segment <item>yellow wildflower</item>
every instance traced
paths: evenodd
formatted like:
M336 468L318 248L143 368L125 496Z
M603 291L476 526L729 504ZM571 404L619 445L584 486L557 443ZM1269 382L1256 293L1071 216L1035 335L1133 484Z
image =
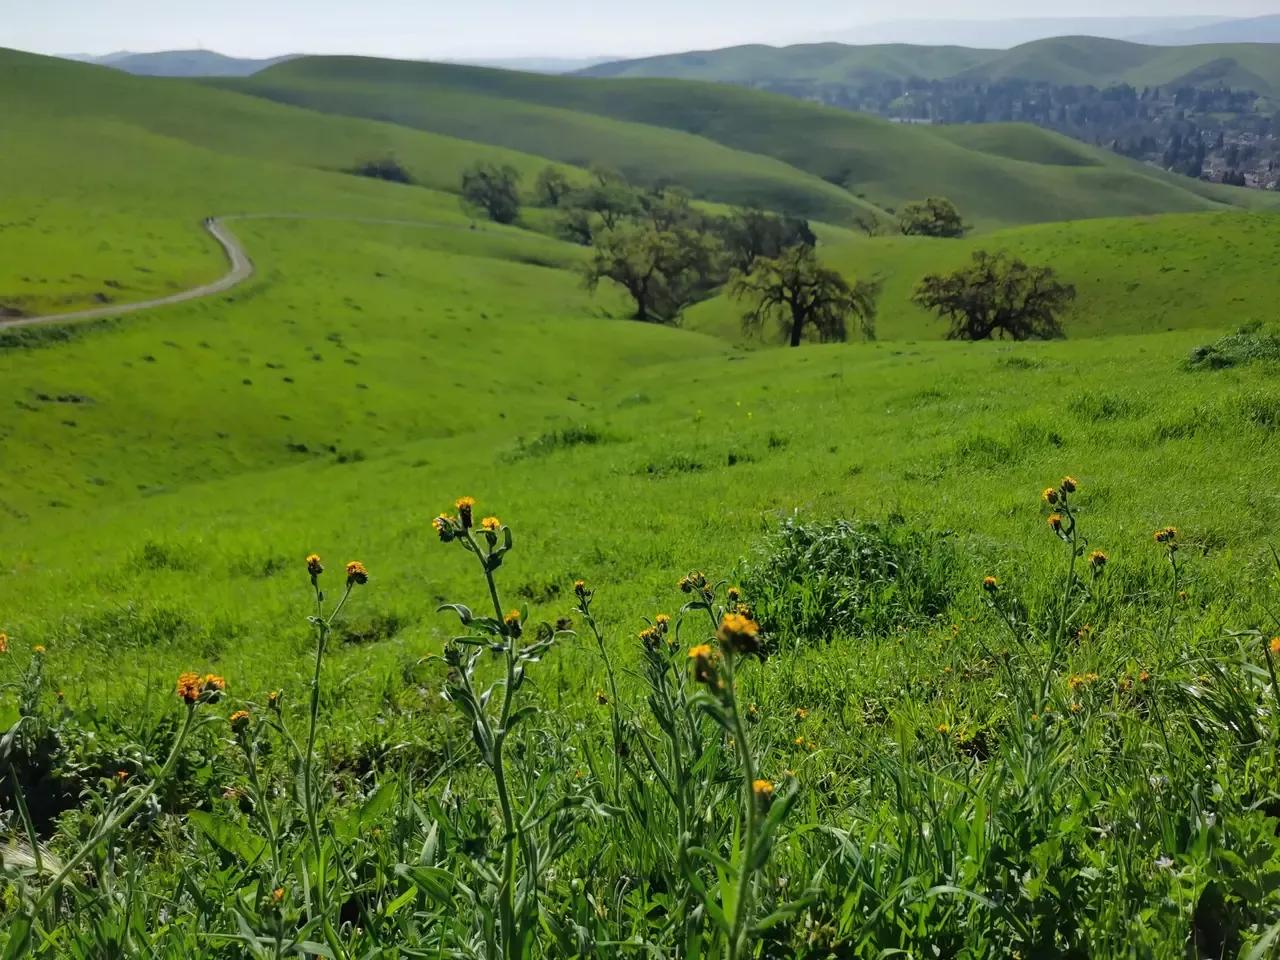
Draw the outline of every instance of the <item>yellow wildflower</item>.
M200 697L203 685L200 676L192 672L183 672L179 677L177 683L177 695L186 703L190 705L195 703Z
M717 633L717 637L722 646L731 651L741 653L753 653L759 650L759 625L753 620L737 613L728 613L723 618Z
M716 666L718 658L713 648L708 644L702 644L692 647L688 652L688 657L693 663L695 681L700 683L711 684L716 680Z
M465 496L458 498L455 502L455 506L459 513L460 522L463 529L466 530L472 526L473 512L476 502L474 498L469 496Z

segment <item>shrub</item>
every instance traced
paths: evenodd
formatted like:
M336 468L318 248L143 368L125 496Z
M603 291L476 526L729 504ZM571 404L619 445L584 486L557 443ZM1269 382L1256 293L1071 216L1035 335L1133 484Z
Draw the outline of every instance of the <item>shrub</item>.
M1193 371L1216 370L1254 363L1267 362L1280 362L1280 332L1261 330L1255 326L1242 328L1232 334L1223 337L1213 343L1199 346L1193 349L1185 361L1185 368Z
M830 640L839 636L883 636L898 628L915 626L943 614L955 595L954 573L958 558L950 535L920 532L895 519L883 523L842 520L806 522L794 517L786 519L748 567L742 582L760 620L773 637L787 637L795 645Z
M368 160L347 171L354 175L409 185L415 182L409 171L392 156L388 156L378 159Z

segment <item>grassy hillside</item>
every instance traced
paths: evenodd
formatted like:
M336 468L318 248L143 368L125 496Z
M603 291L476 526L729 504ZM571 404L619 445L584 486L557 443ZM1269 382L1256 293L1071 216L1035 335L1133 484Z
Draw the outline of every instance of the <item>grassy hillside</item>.
M1280 215L1219 213L1087 221L1016 228L956 241L921 238L887 237L824 246L823 257L847 275L884 281L877 333L891 340L930 339L945 335L946 325L910 302L914 289L926 274L951 271L966 264L975 250L1006 251L1033 264L1048 264L1078 289L1078 300L1063 318L1066 336L1076 338L1180 330L1215 330L1225 326L1271 322L1275 314L1272 276L1280 267ZM733 341L741 340L741 305L722 298L696 306L687 317L688 327Z
M465 89L393 81L386 84L349 76L299 83L269 71L259 78L228 83L227 88L332 114L369 117L478 142L494 144L583 166L602 164L619 170L638 183L679 182L704 199L739 204L755 203L819 219L843 223L867 206L834 184L768 156L730 148L709 139L682 132L501 96L488 96ZM518 77L535 76L495 70L482 72ZM442 67L443 71L471 72L478 68Z
M1223 86L1254 90L1263 95L1280 96L1280 59L1273 44L1213 44L1172 47L1155 47L1087 37L1068 37L1039 41L1019 47L983 65L971 69L964 75L989 79L1016 78L1066 84L1102 86L1125 83L1141 88L1145 86Z
M624 156L628 146L617 139L621 131L593 122L597 116L643 125L651 137L654 126L670 128L750 154L774 158L887 209L936 192L951 196L972 220L984 227L1092 216L1206 210L1225 204L1280 204L1280 198L1203 184L1155 171L1099 150L1086 151L1097 163L1072 167L1010 159L1010 155L1035 156L1043 139L1021 127L1001 136L1034 141L1026 150L1008 146L1004 156L968 147L931 131L729 86L671 81L616 81L540 76L464 67L354 58L305 58L275 67L249 80L224 82L235 89L324 110L389 119L422 129L439 130L575 160L584 153ZM548 129L545 108L554 108L558 132Z
M1280 931L1277 744L1271 623L1280 391L1274 341L1258 340L1255 362L1204 373L1183 362L1211 333L1184 330L1038 344L899 342L745 352L707 333L625 322L615 293L587 294L573 269L585 252L530 230L472 225L445 186L472 159L544 160L387 123L311 112L236 93L0 54L0 105L5 118L0 284L35 303L163 286L216 267L195 226L208 211L313 213L317 218L233 220L259 272L227 295L101 323L0 333L0 726L4 747L0 954L7 958L453 955L563 960L631 953L655 957L1186 956L1267 956ZM1039 225L959 242L825 240L823 255L847 271L884 269L890 299L916 274L998 241L1053 262L1125 331L1136 292L1152 303L1151 324L1226 329L1272 305L1278 217L1225 214ZM1208 200L1122 167L1077 163L1052 140L923 138L679 84L657 86L691 101L678 118L742 140L776 108L774 139L809 136L824 163L843 150L912 186L961 169L975 205L1056 187L1069 204ZM426 186L408 187L333 173L371 143L400 152ZM471 555L432 524L466 494L496 533ZM641 148L723 143L625 119ZM747 602L776 651L749 658L755 619L723 619L719 599ZM807 191L813 182L775 159L751 175ZM464 93L480 108L502 96L411 85L407 100ZM696 569L718 582L711 601L678 580ZM357 215L426 221L416 226L352 223ZM600 113L537 102L582 124ZM614 143L614 126L578 127Z
M1171 47L1153 46L1097 37L1073 36L1033 41L1007 50L988 50L959 47L894 44L856 46L829 44L781 47L749 46L616 62L586 69L582 76L625 78L678 78L751 85L764 82L869 83L889 79L1020 79L1066 85L1106 86L1125 82L1135 86L1227 86L1252 89L1264 95L1280 96L1280 60L1269 43L1216 43Z
M0 50L0 104L13 135L0 157L0 177L18 187L6 193L5 224L0 229L0 305L30 313L55 312L101 301L139 300L209 281L223 271L222 254L198 224L210 214L282 212L430 220L466 226L455 193L463 169L480 160L512 164L530 180L548 163L545 159L384 123L324 116L185 82L139 78L102 68ZM418 186L406 187L333 172L393 154L417 180Z

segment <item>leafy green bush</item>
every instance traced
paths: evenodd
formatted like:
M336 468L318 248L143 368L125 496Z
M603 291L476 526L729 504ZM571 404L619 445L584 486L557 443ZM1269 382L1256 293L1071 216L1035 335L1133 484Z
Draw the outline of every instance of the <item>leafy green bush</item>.
M742 582L762 623L773 637L787 637L794 645L827 641L839 636L884 636L896 629L919 625L944 613L954 597L957 554L950 535L921 532L896 519L881 523L844 520L808 522L788 517L747 570Z
M1211 344L1202 345L1193 349L1185 362L1187 370L1217 370L1255 363L1266 362L1271 363L1280 362L1280 333L1254 325L1243 327L1232 334L1223 337Z

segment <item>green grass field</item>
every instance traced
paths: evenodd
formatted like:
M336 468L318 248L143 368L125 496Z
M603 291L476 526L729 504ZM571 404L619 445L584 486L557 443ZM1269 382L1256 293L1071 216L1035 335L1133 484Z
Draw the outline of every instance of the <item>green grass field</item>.
M389 122L334 116L194 83L145 80L8 53L0 61L0 94L15 147L5 150L0 302L31 310L163 292L215 276L224 267L197 223L209 213L312 214L230 221L258 272L226 295L97 323L0 331L0 635L0 956L55 958L712 957L1270 957L1280 939L1280 688L1273 667L1279 349L1257 325L1273 319L1277 215L1232 209L1018 226L958 241L864 238L821 224L821 257L846 275L884 278L880 342L742 350L735 306L717 298L692 309L683 328L633 323L617 290L586 291L577 270L585 251L547 236L542 212L511 228L471 222L450 190L467 162L508 159L532 173L549 160ZM922 273L957 265L977 248L1006 249L1055 267L1081 290L1061 342L952 343L906 300ZM1139 211L1154 203L1135 174L1090 166L1090 152L995 131L939 149L1033 170L1100 174ZM743 159L741 190L797 189L857 198L791 168ZM501 517L471 555L432 524L473 495L476 519ZM339 173L372 149L400 155L421 183L406 187ZM1191 370L1191 351L1247 324L1237 365ZM739 155L719 147L681 158L708 183ZM1057 179L1064 192L1008 220L1041 219L1090 181ZM681 141L626 118L658 157ZM312 551L323 560L319 600L306 568ZM745 600L764 640L730 614ZM725 584L681 591L692 570Z

